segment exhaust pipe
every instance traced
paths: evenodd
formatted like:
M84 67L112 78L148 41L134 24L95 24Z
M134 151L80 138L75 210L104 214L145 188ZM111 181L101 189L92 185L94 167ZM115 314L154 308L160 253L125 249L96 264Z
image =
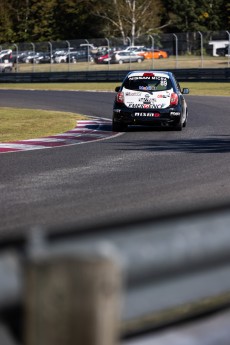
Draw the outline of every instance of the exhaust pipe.
M169 127L169 126L168 122L161 122L161 126L164 127Z

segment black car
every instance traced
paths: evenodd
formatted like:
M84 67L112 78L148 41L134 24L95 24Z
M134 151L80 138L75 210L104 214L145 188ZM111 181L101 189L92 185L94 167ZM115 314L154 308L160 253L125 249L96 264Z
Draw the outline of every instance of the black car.
M91 54L88 54L88 51L83 49L81 50L73 51L66 55L66 62L74 63L81 62L94 62L94 60Z
M117 92L114 103L113 112L113 131L125 131L129 125L137 125L158 126L166 128L172 128L180 131L187 123L188 113L187 104L183 95L189 93L189 89L184 87L182 91L180 86L172 72L158 71L132 71L127 74L121 86L115 88L116 93Z
M51 57L49 53L41 52L37 54L36 55L34 58L34 62L37 64L47 63L51 63L53 62Z

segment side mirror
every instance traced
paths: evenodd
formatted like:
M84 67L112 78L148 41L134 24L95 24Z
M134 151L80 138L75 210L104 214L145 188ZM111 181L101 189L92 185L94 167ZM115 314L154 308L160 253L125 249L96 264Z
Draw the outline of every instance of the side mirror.
M121 87L122 86L117 86L115 89L116 92L119 92Z
M189 94L189 89L187 88L183 88L182 90L182 94Z

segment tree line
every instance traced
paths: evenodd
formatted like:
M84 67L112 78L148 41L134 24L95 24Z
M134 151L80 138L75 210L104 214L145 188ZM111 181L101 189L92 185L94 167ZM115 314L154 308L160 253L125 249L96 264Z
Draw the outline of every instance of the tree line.
M113 37L131 37L133 39L144 35L160 33L204 31L217 31L228 30L230 22L230 2L225 0L99 0L0 0L0 43L15 43L31 41L36 42L65 40L69 39Z

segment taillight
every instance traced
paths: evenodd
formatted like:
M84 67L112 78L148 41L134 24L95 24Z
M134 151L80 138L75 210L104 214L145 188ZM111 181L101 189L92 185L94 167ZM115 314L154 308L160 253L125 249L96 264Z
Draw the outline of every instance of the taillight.
M174 106L178 104L178 95L176 93L172 93L170 99L170 106Z
M124 101L124 93L122 92L118 92L117 94L117 98L116 98L118 103L123 103Z
M146 72L142 75L145 77L151 77L155 76L154 73L150 72Z

